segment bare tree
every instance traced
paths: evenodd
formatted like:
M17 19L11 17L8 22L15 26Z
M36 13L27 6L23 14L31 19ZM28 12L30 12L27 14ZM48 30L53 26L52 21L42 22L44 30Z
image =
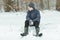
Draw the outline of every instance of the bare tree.
M18 6L17 10L18 12L19 8L19 0L17 0L17 8Z
M56 9L60 11L60 0L56 0Z
M43 7L43 0L40 0L40 6L41 8L39 9L43 9L44 5Z
M47 0L48 4L48 9L50 9L49 2L49 0Z
M5 0L5 11L8 12L12 9L7 5L11 5L11 0Z

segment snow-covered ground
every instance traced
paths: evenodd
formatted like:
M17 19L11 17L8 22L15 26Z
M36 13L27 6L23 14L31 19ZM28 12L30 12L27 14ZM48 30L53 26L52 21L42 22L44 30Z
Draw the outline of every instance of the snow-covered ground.
M0 40L60 40L60 12L51 10L49 11L50 10L45 10L40 12L41 14L41 18L40 31L41 33L42 31L43 35L42 37L38 37L32 36L35 34L35 30L34 27L29 27L29 35L27 35L27 36L22 38L20 35L20 34L24 32L24 23L26 15L26 12L13 12L15 13L11 12L9 13L7 12L3 13L5 12L1 13L0 14ZM34 29L34 30L33 31L33 29Z

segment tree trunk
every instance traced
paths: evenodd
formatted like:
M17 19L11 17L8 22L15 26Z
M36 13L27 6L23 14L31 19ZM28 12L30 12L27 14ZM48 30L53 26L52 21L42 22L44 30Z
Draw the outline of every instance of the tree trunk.
M5 11L8 12L12 9L7 5L11 5L11 0L5 0Z
M40 9L43 9L44 5L43 7L43 0L40 0Z
M60 0L56 0L56 9L60 11Z

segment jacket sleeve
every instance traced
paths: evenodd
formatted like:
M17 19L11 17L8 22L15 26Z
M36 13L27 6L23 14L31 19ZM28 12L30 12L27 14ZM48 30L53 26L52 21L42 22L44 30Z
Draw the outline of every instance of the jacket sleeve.
M40 21L41 15L40 17L40 12L38 11L36 11L37 15L37 18L33 20L36 21Z
M29 13L28 11L27 13L26 20L30 20Z

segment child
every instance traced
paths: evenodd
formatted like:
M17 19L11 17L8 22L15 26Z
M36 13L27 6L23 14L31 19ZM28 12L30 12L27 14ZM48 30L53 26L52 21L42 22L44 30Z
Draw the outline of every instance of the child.
M36 31L36 35L34 36L38 36L39 34L39 25L41 16L40 18L40 13L36 8L35 10L34 3L30 2L29 6L28 4L28 9L26 19L25 24L24 28L25 26L24 31L24 33L20 35L23 36L27 36L28 34L29 21L32 20L33 22L33 26L35 26Z

